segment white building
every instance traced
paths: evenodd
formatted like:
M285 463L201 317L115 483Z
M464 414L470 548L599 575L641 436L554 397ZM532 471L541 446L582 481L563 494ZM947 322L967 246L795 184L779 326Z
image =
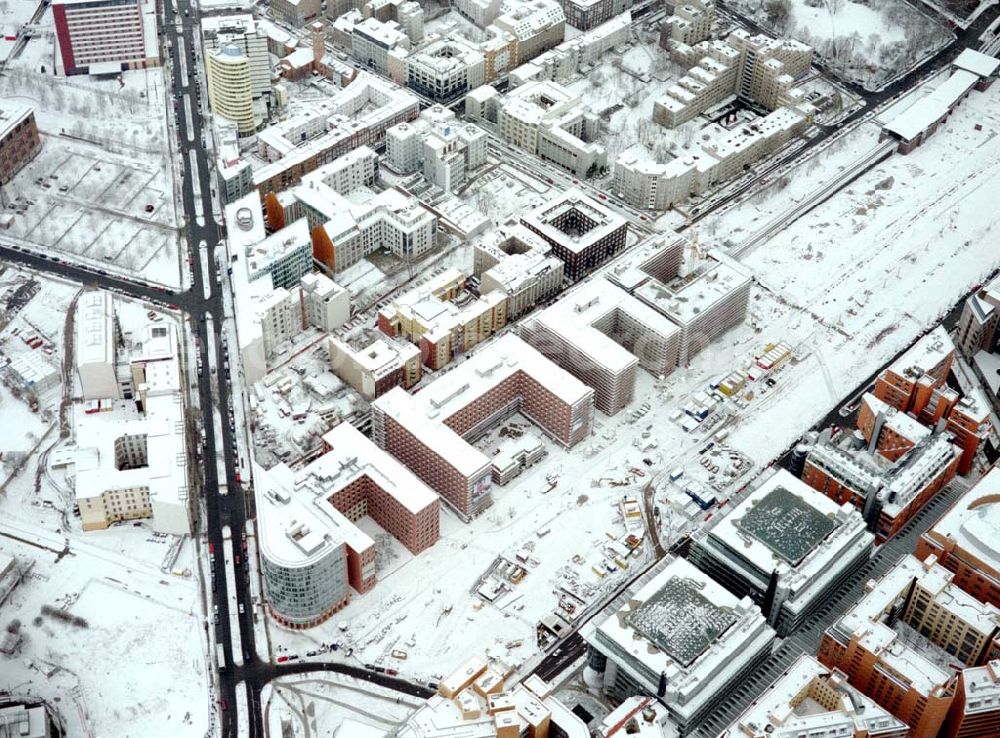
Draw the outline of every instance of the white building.
M403 77L400 81L419 94L435 102L449 103L486 82L485 56L477 45L456 34L445 38L432 39L405 56L401 66Z
M390 340L383 332L373 329L364 328L347 331L330 337L329 350L332 371L369 401L397 386L408 389L418 382L422 375L422 365L419 347L409 342L401 340Z
M705 534L697 536L689 559L734 593L750 597L761 606L770 625L782 636L792 632L869 558L875 540L861 515L851 503L840 505L784 470L780 470L751 493Z
M269 97L271 90L271 67L269 53L267 31L249 14L206 16L201 21L203 42L206 53L211 50L233 45L239 48L249 61L251 90L254 98Z
M516 221L510 221L485 236L474 244L474 276L480 280L480 292L484 293L499 290L507 295L508 319L513 320L534 308L536 304L555 296L561 290L564 276L564 264L561 260L551 255L551 247L545 240Z
M408 174L421 169L425 179L431 184L449 192L454 192L465 184L470 173L487 162L487 133L476 125L459 121L451 110L437 105L424 110L415 122L398 124L386 132L386 164L397 173Z
M611 698L624 699L635 694L654 694L667 707L682 736L690 733L724 697L769 655L774 633L761 613L748 597L739 599L683 558L668 557L652 574L642 578L622 608L597 617L584 626L583 635L590 647L584 678L590 686L600 686Z
M123 383L128 386L127 382L119 379L121 373L118 367L118 348L120 333L114 309L114 299L112 293L100 290L83 293L78 302L75 323L76 343L75 352L76 366L81 386L81 395L84 400L119 399L123 397Z
M134 519L149 519L154 531L182 536L191 532L188 509L190 495L185 411L181 382L178 342L174 326L168 323L148 324L141 347L134 351L128 364L136 396L130 400L101 400L75 404L73 410L75 446L60 450L53 460L53 467L72 467L71 475L84 531L103 529L117 522Z
M549 81L537 81L520 86L497 99L497 120L496 131L500 137L525 151L569 170L579 177L584 177L607 168L607 154L605 148L594 141L599 129L599 121L586 107L580 98L562 85Z
M314 183L321 184L344 196L360 188L374 185L379 173L379 157L369 146L360 146L353 150L302 177L303 186L310 186Z
M399 49L406 51L410 49L410 39L399 24L393 21L382 22L373 17L368 17L353 25L351 52L352 57L367 68L383 75L389 74L389 53Z
M663 38L679 42L691 46L709 39L712 25L716 14L715 0L689 0L681 4L673 5L673 14L666 19L661 27L661 34ZM661 46L667 46L661 39Z
M564 41L553 48L520 65L509 73L510 87L516 87L531 81L549 80L562 83L593 66L609 51L627 44L631 27L631 13L624 12L602 24Z
M637 370L640 365L656 378L672 372L677 363L680 329L669 319L604 279L584 283L550 307L531 316L520 324L520 335L543 354L594 389L596 408L609 415L613 415L632 401Z
M566 19L562 6L555 0L502 0L499 8L500 12L493 22L492 27L509 34L516 39L516 59L518 64L528 62L544 52L558 45L564 40Z
M309 324L325 332L331 332L343 325L350 319L351 309L350 293L345 289L321 273L310 273L301 277L301 287L306 318Z

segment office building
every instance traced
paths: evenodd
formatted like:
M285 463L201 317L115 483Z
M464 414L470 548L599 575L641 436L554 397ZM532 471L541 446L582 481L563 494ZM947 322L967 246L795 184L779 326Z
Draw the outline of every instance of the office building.
M861 599L823 633L817 657L827 667L842 670L847 676L851 685L873 699L911 727L914 736L935 736L942 727L956 692L957 680L953 664L974 666L983 663L989 647L1000 627L1000 609L977 601L953 583L953 575L930 558L925 561L907 555L879 580L869 582Z
M266 128L258 135L258 154L269 163L254 171L254 185L263 195L280 192L298 183L304 175L361 146L378 147L383 144L386 130L396 124L415 119L419 112L419 100L410 93L386 80L362 71L354 71L341 78L341 87L334 96L315 103L278 124Z
M515 54L513 65L523 64L561 43L565 35L565 15L560 3L555 0L502 0L499 6L499 14L492 23L491 29L498 29L501 33L511 35L515 40Z
M847 503L838 505L784 470L780 470L750 493L715 526L697 534L689 559L738 596L750 596L761 608L770 625L782 636L790 634L869 559L874 540L859 512Z
M466 520L487 508L491 503L491 460L470 444L515 413L526 417L555 442L570 449L589 435L593 422L594 392L513 334L505 334L413 396L397 387L373 402L373 439L433 488Z
M527 152L566 169L578 177L589 177L607 168L607 151L595 141L599 131L599 120L588 110L579 97L560 84L549 81L538 81L524 84L495 99L496 111L496 133L503 139Z
M256 21L250 13L220 16L210 15L201 19L202 38L206 54L213 50L218 50L228 46L236 46L249 61L252 95L254 99L270 96L271 88L270 42L267 27L273 27L263 21Z
M507 324L507 301L504 292L495 291L476 297L466 290L466 275L450 266L426 282L401 295L379 310L376 321L379 329L390 337L401 337L419 346L423 363L433 371L449 364L454 356L473 350L477 345L493 335Z
M565 275L571 280L579 280L625 248L629 223L622 217L587 196L581 191L574 188L557 195L554 199L522 217L521 222L530 230L537 234L551 246L553 255L563 261Z
M417 383L422 375L421 350L414 344L400 340L389 340L381 331L366 328L348 330L342 334L330 337L329 350L332 370L337 376L362 395L365 400L370 401L398 386L408 389Z
M376 579L375 542L356 524L367 516L415 555L435 544L438 537L439 504L437 495L394 459L373 444L349 423L341 423L323 437L324 454L297 472L282 463L265 471L258 467L254 474L259 537L266 598L273 617L291 628L313 627L349 601L348 585L361 595L373 589Z
M587 622L582 632L590 647L584 679L591 687L600 687L611 699L622 700L636 694L655 695L667 709L681 736L689 735L717 704L768 656L774 633L750 598L737 598L686 560L670 556L648 577L641 579L622 605Z
M264 122L265 111L262 105L255 103L251 83L251 68L249 59L237 45L227 45L217 49L206 51L205 58L205 67L208 86L209 104L214 115L222 117L236 124L238 135L245 137L254 134Z
M656 378L670 374L677 364L679 328L666 317L606 280L596 280L582 285L551 306L531 316L520 324L520 335L543 354L594 389L596 408L612 416L630 403L633 397L637 370L640 365Z
M506 293L508 320L513 320L528 312L538 304L555 296L562 288L564 265L561 260L551 255L551 246L539 236L514 220L510 220L474 243L473 276L479 280L481 295L498 290Z
M78 74L116 75L127 69L138 69L159 65L156 4L147 0L54 0L51 7L58 52L56 70L66 76Z
M837 669L831 670L809 655L803 654L787 668L779 678L757 697L732 725L720 733L718 738L795 738L829 736L844 738L911 738L909 726L875 701L852 687L844 673Z
M454 37L441 37L432 39L405 56L401 63L405 84L416 93L434 102L449 104L468 92L487 82L485 57L479 46L456 34Z
M663 738L671 730L669 722L669 711L652 697L636 695L628 698L610 713L597 727L593 734L597 738Z
M385 165L396 173L405 174L421 171L427 182L447 192L458 192L469 180L470 174L487 163L487 133L474 124L459 122L452 110L436 105L424 110L416 121L397 125L387 131Z
M977 599L1000 607L1000 517L1000 499L996 496L1000 487L1000 467L995 467L959 498L945 514L928 530L921 535L916 548L916 555L922 560L934 554L939 564L954 573L954 583Z
M840 504L850 502L861 510L870 530L875 533L877 545L883 543L894 535L932 498L953 479L958 468L961 454L948 433L933 433L919 441L894 463L879 453L869 452L862 442L851 434L845 434L834 441L822 440L810 446L804 461L802 480Z
M587 726L576 714L556 698L550 685L535 674L515 686L506 688L502 665L490 663L474 656L452 674L441 680L437 693L398 727L396 733L397 738L507 738L559 736L563 738L590 738Z
M668 318L679 327L678 366L687 366L693 357L720 335L743 321L748 304L751 279L735 266L708 258L700 261L694 258L687 260L683 274L679 271L681 251L677 247L678 236L649 241L615 263L606 275L611 281Z
M73 410L75 445L59 450L52 458L53 468L70 468L83 531L104 529L118 522L148 518L154 531L176 535L185 535L191 532L188 510L190 491L185 411L181 383L178 341L173 324L152 323L147 325L140 344L131 351L126 369L134 392L129 399L99 399L75 404ZM92 310L94 305L84 305L79 309Z
M33 107L8 100L0 100L0 186L5 185L38 153L41 144Z
M982 666L964 669L960 671L954 698L945 725L940 734L942 738L977 738L1000 735L1000 660L991 660Z

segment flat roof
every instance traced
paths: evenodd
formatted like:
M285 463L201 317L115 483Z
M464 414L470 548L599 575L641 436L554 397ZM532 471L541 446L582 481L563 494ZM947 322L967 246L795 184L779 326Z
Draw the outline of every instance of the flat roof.
M762 496L758 497L742 516L734 519L734 525L760 542L776 555L793 566L797 565L810 553L838 526L827 512L822 511L805 500L801 493L796 494L783 485L784 475L775 475L781 481L773 482Z
M548 239L559 243L570 251L579 252L608 235L627 223L625 219L586 195L578 188L571 188L522 217L522 222L533 227ZM575 211L588 221L588 229L575 234L567 232L553 224L553 220L571 211Z
M880 413L884 416L886 426L907 439L915 443L931 434L931 429L923 425L916 419L879 399L873 393L867 392L862 396L862 403L868 405L876 416Z
M972 48L965 48L952 63L954 67L974 73L981 77L986 77L995 76L1000 65L1000 60Z
M904 141L911 141L943 117L980 79L980 75L958 68L952 75L935 89L922 97L904 111L883 124L884 128L897 135Z
M648 598L626 616L625 622L640 635L684 666L688 666L737 621L732 609L717 605L706 597L697 583L690 578L672 575Z
M1000 467L994 467L971 488L963 494L927 534L931 538L951 540L970 555L992 568L994 579L1000 574Z
M906 376L914 380L927 373L940 364L951 354L955 351L954 343L943 326L939 325L917 341L914 345L887 367L886 371L891 371L901 376Z
M90 364L105 363L113 366L115 361L114 322L114 300L112 292L97 290L84 293L77 302L76 325L77 346L76 351L76 363L78 367Z
M691 276L674 278L667 283L654 279L650 279L635 289L634 294L645 302L652 305L683 327L695 321L697 317L737 291L749 287L751 280L749 276L730 264L716 261L710 262L707 268Z

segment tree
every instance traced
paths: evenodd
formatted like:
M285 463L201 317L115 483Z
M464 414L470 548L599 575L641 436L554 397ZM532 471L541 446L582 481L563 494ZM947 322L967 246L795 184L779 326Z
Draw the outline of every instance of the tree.
M791 13L792 9L791 0L765 0L764 9L765 17L768 24L778 32L783 31L787 26L791 18Z

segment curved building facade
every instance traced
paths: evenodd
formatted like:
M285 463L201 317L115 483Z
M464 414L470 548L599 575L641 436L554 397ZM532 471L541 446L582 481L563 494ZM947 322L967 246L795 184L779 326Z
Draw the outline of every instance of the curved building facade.
M266 599L273 617L285 626L295 629L310 628L324 621L350 602L346 551L342 541L333 542L313 531L306 524L294 522L282 531L262 529L260 542L261 564Z
M236 123L239 135L243 136L253 134L262 122L262 118L255 113L253 94L251 62L242 49L232 43L220 48L209 51L205 57L205 63L210 107L213 114L229 119Z

